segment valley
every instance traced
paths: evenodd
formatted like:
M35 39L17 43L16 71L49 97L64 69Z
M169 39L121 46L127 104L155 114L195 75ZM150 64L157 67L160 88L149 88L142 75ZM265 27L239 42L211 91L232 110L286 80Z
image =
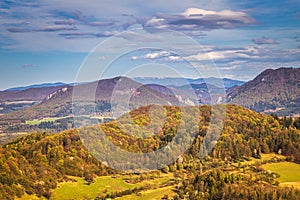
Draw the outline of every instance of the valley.
M42 0L2 0L0 6L0 200L300 200L300 0L263 1L253 0L234 1L160 0L148 1L118 0L56 0L52 1Z
M297 103L298 88L289 88L284 98L291 100L290 105L271 91L275 89L279 91L287 90L270 87L270 91L265 88L266 81L256 83L257 80L267 76L273 81L279 77L270 78L275 71L265 71L255 79L240 85L227 88L228 100L216 101L223 90L219 87L202 83L200 79L189 85L158 85L154 83L142 84L125 77L119 77L81 84L77 86L60 86L40 99L31 98L19 100L14 99L2 101L2 113L0 120L0 199L51 199L55 200L68 199L219 199L250 199L296 199L300 194L300 177L293 174L300 170L300 118L296 116L299 107ZM158 158L144 159L137 154L149 153L162 148L166 154ZM117 154L112 153L110 143L131 153L137 153L134 160L121 152ZM180 155L178 159L165 165L158 164L173 157L167 151L175 152L174 156ZM127 100L123 97L129 94L131 96L129 100L130 109L125 113ZM96 88L94 99L90 99L88 93ZM252 91L266 90L262 97ZM148 171L154 163L159 165L158 169ZM297 70L286 69L287 73L298 74ZM84 92L74 97L78 88ZM115 95L119 95L117 101L111 100ZM236 103L238 98L240 106L226 103ZM219 125L223 119L224 125L221 130ZM285 74L284 81L291 82ZM132 172L128 169L137 169L141 171ZM246 95L255 95L253 100ZM27 106L18 108L20 103ZM162 117L167 118L161 125ZM121 163L124 159L132 162ZM290 85L281 83L285 88ZM11 110L4 106L12 106ZM212 119L219 119L215 123ZM271 82L267 85L275 85ZM247 101L241 100L246 97ZM175 141L174 145L168 146Z
M280 116L288 116L297 117L300 111L299 100L299 87L300 73L299 69L287 68L280 68L275 70L267 70L258 75L255 79L245 83L236 80L211 78L203 79L191 79L185 80L181 78L134 78L134 80L124 77L118 77L110 79L106 79L95 82L78 84L75 88L74 84L67 85L62 83L56 84L35 85L22 88L9 90L0 92L0 134L11 133L41 131L57 132L75 127L72 123L72 112L82 110L78 114L87 120L97 124L99 120L105 122L115 118L112 114L112 103L110 100L111 96L120 95L117 104L125 106L126 102L122 102L122 91L124 95L132 93L131 104L133 109L149 104L178 105L182 106L187 105L212 105L218 103L225 103L241 105L255 111L270 114L276 114ZM84 103L72 107L73 89L84 91L82 96L75 97ZM88 91L92 90L96 88L95 99L84 99ZM40 121L44 123L30 123L30 121ZM118 91L112 91L116 86ZM96 110L91 114L89 111ZM119 85L122 81L123 86ZM125 109L120 107L119 110ZM223 86L219 85L223 82Z
M16 197L23 199L105 199L109 198L130 199L180 199L185 197L192 198L215 198L222 194L229 198L234 198L238 194L244 198L255 195L258 199L264 196L276 195L276 197L295 199L300 194L300 190L296 189L299 181L297 176L291 176L288 171L281 169L290 168L298 171L300 160L300 131L292 124L288 124L274 117L254 112L239 106L227 105L225 122L222 134L212 152L200 159L199 155L203 141L207 144L215 140L213 135L207 135L207 126L210 119L211 106L203 106L199 107L201 115L199 117L201 124L196 134L196 139L186 151L181 158L159 170L141 173L130 173L112 169L95 159L96 154L88 152L79 137L80 131L85 130L87 134L97 138L97 130L101 128L111 141L121 148L134 152L146 152L156 148L163 148L171 138L176 137L170 128L172 123L179 123L176 119L178 108L169 105L165 108L169 110L170 121L167 121L162 131L154 137L142 138L134 138L118 130L118 120L124 126L130 128L131 122L127 120L126 115L107 123L65 131L58 134L36 133L21 137L14 141L0 147L1 160L0 177L1 199L12 199ZM149 105L130 112L130 116L136 119L135 123L146 123L149 118ZM113 157L106 162L113 162ZM105 142L100 145L106 148ZM284 186L294 185L294 188ZM188 109L197 109L197 107L192 107ZM91 144L98 141L94 139ZM229 189L233 187L234 191ZM210 149L207 145L205 148Z

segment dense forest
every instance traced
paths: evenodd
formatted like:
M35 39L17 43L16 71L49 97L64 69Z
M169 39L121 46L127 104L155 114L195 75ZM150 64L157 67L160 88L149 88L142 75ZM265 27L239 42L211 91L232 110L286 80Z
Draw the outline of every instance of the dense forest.
M159 119L153 119L150 112L157 112L149 106L142 107L133 111L114 121L98 125L65 131L58 134L38 133L31 134L20 138L15 141L0 147L0 199L12 199L20 197L26 193L51 198L51 194L59 182L72 181L70 176L83 177L87 182L92 184L95 177L111 174L118 174L122 172L114 170L99 162L95 157L102 156L88 152L82 142L88 140L92 136L96 142L90 141L91 145L96 144L101 140L102 135L97 135L100 129L112 143L129 152L147 153L164 148L173 140L177 140L177 144L185 144L185 138L193 138L192 143L181 157L182 159L160 168L163 173L176 173L176 194L174 198L180 199L184 198L191 199L297 199L300 195L300 191L296 189L279 187L275 180L277 174L267 174L259 165L245 166L239 165L232 172L230 163L238 163L251 158L260 158L262 154L274 153L280 155L284 155L288 161L300 163L300 142L299 119L283 118L258 113L239 106L230 105L226 106L219 105L215 108L207 106L181 108L173 106L164 106L166 121L161 125L161 115L155 115ZM225 122L220 137L216 134L220 127L212 123L212 113L218 117L222 115L224 110L226 114ZM142 136L136 127L146 127ZM180 152L182 146L174 146L173 152ZM176 137L184 132L185 137ZM82 133L89 134L84 138ZM131 135L123 130L130 131ZM106 148L103 142L102 148Z

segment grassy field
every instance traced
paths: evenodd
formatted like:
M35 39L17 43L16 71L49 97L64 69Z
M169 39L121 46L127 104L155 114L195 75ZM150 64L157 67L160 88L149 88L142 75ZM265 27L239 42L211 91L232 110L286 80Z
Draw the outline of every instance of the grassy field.
M112 178L109 176L102 176L104 177L100 177L96 178L94 183L89 185L87 185L85 180L81 178L76 177L72 177L78 182L71 182L61 183L58 188L54 191L51 199L55 200L84 199L93 199L99 195L99 194L103 194L105 190L108 192L119 191L136 187L139 185L137 184L130 184L126 183L123 179L119 178Z
M285 159L286 157L282 155L280 155L273 153L269 153L271 154L261 154L261 159L255 158L252 157L249 161L245 160L242 162L241 163L242 167L244 165L252 165L258 162L259 163L263 162L264 161L269 161L275 158L280 159ZM238 165L238 163L233 163L233 165L237 167Z
M128 195L118 198L115 199L119 200L159 200L166 195L168 195L168 197L171 197L175 195L175 194L173 191L174 187L173 186L170 186L166 187L160 188L153 190L149 190L141 192L139 195L134 194L130 195Z
M267 161L272 159L275 158L285 159L286 157L285 156L273 153L269 153L271 154L261 154L261 159L254 159L256 160Z
M295 187L299 187L300 189L300 165L295 163L287 162L281 162L277 163L272 163L263 165L263 168L267 170L269 170L276 173L280 175L281 176L277 179L281 184L282 185L290 186L292 185Z
M38 125L42 123L43 122L54 122L59 119L61 118L44 118L40 120L35 119L37 120L34 120L26 121L26 124L31 125Z
M160 176L162 177L152 180L146 180L135 184L131 184L124 181L122 176L117 178L113 178L110 176L104 176L96 178L94 183L87 185L85 180L81 178L77 177L71 177L78 182L67 182L59 184L58 188L53 191L51 200L64 200L75 199L73 200L80 199L93 199L99 195L116 191L122 191L128 189L138 188L147 184L158 186L170 180L170 177L174 175L170 174L167 174ZM153 193L156 191L152 191Z

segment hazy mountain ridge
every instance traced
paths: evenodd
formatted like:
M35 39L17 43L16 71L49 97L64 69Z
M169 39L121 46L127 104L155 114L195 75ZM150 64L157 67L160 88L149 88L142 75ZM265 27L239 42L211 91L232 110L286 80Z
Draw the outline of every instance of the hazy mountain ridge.
M156 84L160 85L174 87L172 86L178 87L191 84L197 85L195 84L203 84L205 83L218 86L219 87L224 87L227 89L236 85L241 85L245 83L244 81L236 80L225 78L214 78L216 77L200 78L195 79L187 78L176 78L168 77L162 78L142 77L135 77L132 79L143 84ZM221 82L224 86L220 85Z
M11 101L41 101L49 94L59 89L65 86L63 85L59 86L54 86L38 88L30 88L22 90L12 90L0 91L0 102Z
M18 91L30 89L34 88L38 88L53 87L61 86L72 85L72 83L70 84L65 83L61 82L58 82L54 83L44 83L31 85L27 86L23 86L17 87L9 88L3 91Z
M56 86L37 88L32 88L21 90L1 91L0 92L0 114L10 113L11 112L21 110L39 103L45 99L47 95L61 89L66 86L62 85L64 86Z
M57 117L66 116L72 114L72 101L88 101L87 103L107 102L111 104L112 98L117 98L116 100L121 104L129 103L133 106L132 109L143 105L152 104L177 105L187 105L183 97L181 102L173 93L163 93L168 90L165 86L160 86L160 90L153 89L151 85L147 86L125 77L118 77L110 79L105 79L89 83L82 84L74 86L69 86L60 88L47 95L45 99L41 103L25 109L11 113L9 113L4 116L0 116L3 119L34 119L48 117ZM128 100L131 102L127 102L126 97L131 96Z
M155 82L153 83L144 84L125 77L120 78L124 81L119 83L119 77L82 84L75 86L81 90L80 98L90 97L93 93L95 96L95 101L104 101L109 103L115 90L124 90L127 95L133 95L132 100L137 100L151 103L152 95L156 96L152 102L159 103L159 100L165 99L161 103L167 105L170 103L175 106L181 103L190 105L195 104L209 104L220 103L218 96L227 93L227 100L222 101L243 106L256 111L270 113L274 112L283 115L291 115L300 113L300 68L280 68L275 70L269 69L263 72L251 81L239 86L236 85L224 91L221 85L233 85L234 83L241 84L242 82L229 79L208 78L206 83L202 83L204 79L195 79L169 78L135 78L143 82ZM58 86L56 87L36 88L19 91L8 91L0 92L0 98L2 101L6 99L23 100L33 100L43 101L42 103L31 108L15 112L11 115L6 115L11 118L14 116L23 118L27 116L31 118L61 116L64 114L71 114L71 109L73 86ZM135 87L145 91L141 94L140 91L133 91ZM150 91L150 96L145 94ZM26 114L27 111L32 114ZM157 82L162 84L154 83Z

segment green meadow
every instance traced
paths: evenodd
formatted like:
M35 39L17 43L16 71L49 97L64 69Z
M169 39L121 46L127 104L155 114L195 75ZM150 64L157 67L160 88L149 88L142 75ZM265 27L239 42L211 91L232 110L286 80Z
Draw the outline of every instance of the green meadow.
M298 187L300 188L300 165L295 163L289 162L281 162L277 163L271 163L263 165L263 168L272 172L279 174L280 176L277 180L279 181L281 185L291 186Z
M27 121L26 120L26 124L31 125L38 125L42 123L43 122L54 122L59 119L61 118L45 118L38 120L38 119Z
M123 191L129 189L139 188L146 185L154 185L158 187L163 184L169 181L174 176L171 174L164 174L157 178L150 180L145 180L134 184L128 183L124 180L125 176L121 176L114 178L110 176L103 176L95 178L95 182L89 185L86 182L83 178L75 177L71 177L77 182L66 182L60 183L58 187L53 191L51 199L54 200L67 200L71 199L75 200L84 199L93 199L100 195L107 194L118 191ZM166 194L172 193L171 187L167 187L165 188L160 188L157 190L142 191L141 193L145 198L150 195L152 197L154 193L158 193L155 195L162 197ZM129 198L129 196L135 196L133 195L124 196L125 200Z

